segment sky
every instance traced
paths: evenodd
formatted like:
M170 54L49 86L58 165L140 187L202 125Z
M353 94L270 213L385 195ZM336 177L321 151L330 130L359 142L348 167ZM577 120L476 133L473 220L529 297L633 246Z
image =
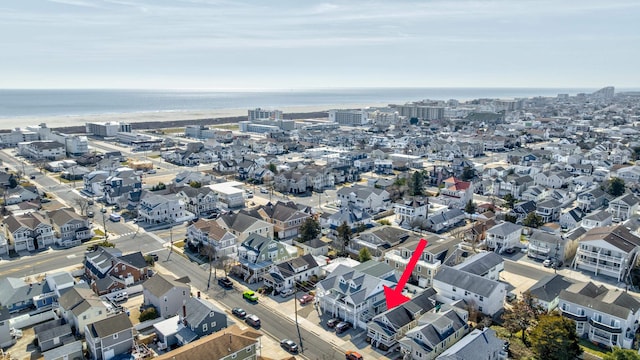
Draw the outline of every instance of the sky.
M269 0L253 1L227 0L13 0L0 2L0 88L259 89L287 89L381 87L525 87L596 88L611 85L621 88L640 88L640 0L491 0L349 1Z

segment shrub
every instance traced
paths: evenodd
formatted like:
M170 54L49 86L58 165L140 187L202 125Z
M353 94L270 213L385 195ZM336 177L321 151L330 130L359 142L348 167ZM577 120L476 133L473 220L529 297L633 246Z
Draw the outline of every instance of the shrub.
M155 319L159 317L159 315L156 310L155 307L150 307L141 312L139 317L139 321L142 322L149 320Z

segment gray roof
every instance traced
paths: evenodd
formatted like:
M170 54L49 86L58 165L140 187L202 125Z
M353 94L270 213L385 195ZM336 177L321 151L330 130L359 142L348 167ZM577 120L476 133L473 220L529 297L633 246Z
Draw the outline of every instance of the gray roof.
M123 331L129 329L133 329L133 326L127 314L123 312L122 313L112 316L106 318L98 321L89 325L89 330L93 338L103 338Z
M626 320L630 312L637 312L640 308L640 302L626 292L616 289L611 291L602 285L598 286L591 282L586 283L577 283L560 292L559 298L568 302L588 308Z
M82 347L83 342L80 340L67 344L63 345L63 346L52 349L43 353L44 357L44 360L48 360L61 359L66 355L73 354L82 354Z
M46 282L26 284L22 279L8 277L0 280L0 306L12 306L13 304L32 301L33 297L52 291L50 290Z
M349 297L356 304L362 303L375 293L379 293L383 289L378 285L386 285L392 287L396 284L387 280L383 280L373 276L355 270L347 266L341 264L326 278L317 284L326 290L331 290L341 298L345 298ZM340 283L342 279L346 283Z
M537 230L533 230L531 235L530 236L530 240L534 240L539 242L543 242L551 244L555 244L559 242L563 243L564 241L561 237L561 236L545 231Z
M175 287L180 288L190 288L186 284L170 277L162 274L157 274L152 277L143 283L143 288L149 291L150 293L159 298L163 296L168 292Z
M499 282L489 279L444 265L443 265L437 273L434 278L435 281L439 281L468 291L488 298L498 286Z
M386 311L385 312L374 317L367 327L372 328L380 332L384 332L390 335L394 334L402 327L407 325L412 321L417 320L417 318L426 312L434 308L436 304L435 298L436 292L433 288L428 288L412 299L408 302ZM387 325L382 319L385 318L392 326Z
M365 274L379 278L384 275L393 272L393 268L387 264L383 262L379 262L374 260L370 260L368 261L357 265L352 269L361 272ZM395 282L395 279L391 280Z
M185 319L189 325L199 326L212 312L218 313L224 316L224 312L211 303L202 299L194 297L192 297L187 300L186 305L186 315Z
M495 330L488 328L481 329L475 329L456 343L439 355L435 360L458 360L462 359L467 360L484 360L492 357L488 356L488 354L501 351L505 341L497 337Z
M72 334L70 324L61 325L59 321L51 321L34 328L36 333L39 343L56 338Z
M490 229L486 231L488 232L497 235L506 236L515 232L521 232L522 228L522 226L514 224L510 222L504 222L502 223L494 226Z
M607 219L612 217L612 215L608 212L604 210L599 210L601 211L596 212L585 217L583 218L586 220L599 221L604 221Z
M551 302L555 300L559 295L562 290L566 289L574 283L574 281L557 274L555 275L548 275L544 277L537 282L528 289L532 296L540 300L547 302Z
M421 349L425 352L429 352L433 351L434 347L439 344L447 338L451 336L461 328L466 326L466 322L453 308L436 313L432 312L428 312L421 317L419 321L419 326L409 331L400 342L407 344L407 340L412 350ZM421 333L422 339L416 340L417 333Z
M502 257L491 251L492 252L486 252L474 255L462 263L454 267L454 268L473 274L481 276L485 274L491 269L503 263L505 261Z

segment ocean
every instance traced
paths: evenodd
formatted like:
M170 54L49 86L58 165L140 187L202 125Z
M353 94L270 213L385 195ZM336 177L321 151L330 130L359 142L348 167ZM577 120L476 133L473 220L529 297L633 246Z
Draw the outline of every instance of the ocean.
M567 93L571 95L582 92L591 92L598 89L525 88L368 88L358 89L345 89L254 91L167 90L22 90L0 89L0 118L91 115L151 112L174 112L196 110L208 110L263 107L270 109L293 106L312 106L353 104L401 103L426 99L446 100L450 99L465 100L481 98L517 98L537 96L555 96L560 93Z

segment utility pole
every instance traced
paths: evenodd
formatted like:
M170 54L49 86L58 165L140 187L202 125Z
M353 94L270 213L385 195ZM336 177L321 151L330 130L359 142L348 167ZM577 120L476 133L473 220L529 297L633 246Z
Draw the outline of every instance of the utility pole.
M105 215L106 213L106 209L103 207L101 210L103 222L104 238L105 242L108 242L108 233L106 225L106 219Z
M169 261L171 255L173 250L173 239L172 234L173 222L170 218L169 220L170 228L169 227L170 233L170 250L166 261Z
M294 304L295 322L298 335L300 344L300 352L304 352L303 344L299 326L298 319L297 309L298 297L297 298L298 288L297 283L298 282L294 281L294 295L295 299L294 300Z

